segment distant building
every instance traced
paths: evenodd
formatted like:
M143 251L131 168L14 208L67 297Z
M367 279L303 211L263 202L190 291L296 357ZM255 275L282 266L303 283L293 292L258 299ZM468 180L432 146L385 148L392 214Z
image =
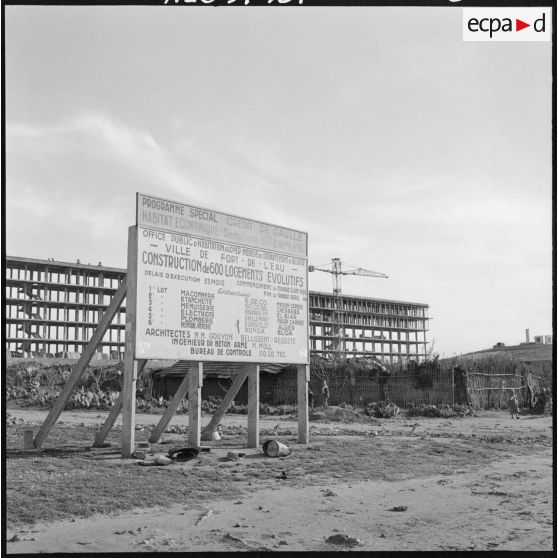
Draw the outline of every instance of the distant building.
M9 355L22 357L41 356L77 357L88 342L121 281L125 279L126 269L79 263L72 263L8 256L5 260L5 310L6 348ZM309 291L310 353L324 357L340 351L348 357L373 357L386 362L409 359L420 360L427 354L428 308L426 304L343 295L338 300L335 294ZM123 303L106 332L98 351L97 357L122 359L124 355L125 307Z
M534 342L536 343L549 344L553 344L553 336L551 335L537 335L539 336L534 336Z

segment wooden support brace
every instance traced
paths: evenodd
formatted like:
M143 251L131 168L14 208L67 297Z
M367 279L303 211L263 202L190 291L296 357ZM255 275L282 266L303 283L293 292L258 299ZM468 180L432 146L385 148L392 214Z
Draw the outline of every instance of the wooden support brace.
M107 418L99 431L96 433L93 445L93 447L101 447L105 441L106 437L112 428L116 420L122 409L123 403L123 396L122 391L119 396L110 410L109 414Z
M182 381L159 422L151 434L149 440L150 443L157 443L160 439L170 421L183 398L188 394L189 388L189 375L187 372Z
M247 365L249 369L248 376L248 448L255 448L259 446L259 375L260 367L256 364Z
M114 295L107 309L101 319L90 341L85 347L80 358L74 367L57 400L41 427L34 440L34 444L35 448L40 449L51 429L58 419L64 408L76 384L81 377L92 358L96 350L126 295L126 281L123 281Z
M106 437L113 427L115 422L123 407L123 393L121 392L110 411L108 416L105 422L101 428L96 434L93 447L101 447L105 441ZM148 360L139 361L138 372L140 374Z
M310 379L310 375L309 365L302 364L297 366L297 389L298 411L298 443L303 444L307 444L309 440L309 419L308 396L308 383Z
M245 365L239 372L229 390L226 394L222 402L214 414L207 426L203 429L205 434L215 431L233 400L242 386L248 375L249 368Z
M188 446L198 448L201 444L201 391L203 383L203 362L192 362L188 373L189 393L189 412L188 435Z

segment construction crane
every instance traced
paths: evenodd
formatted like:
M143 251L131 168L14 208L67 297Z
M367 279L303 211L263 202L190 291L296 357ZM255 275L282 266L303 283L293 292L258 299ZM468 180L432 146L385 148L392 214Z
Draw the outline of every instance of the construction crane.
M334 336L336 339L334 350L336 358L344 357L345 352L342 305L341 290L341 275L353 275L383 278L388 278L388 275L354 266L352 266L348 269L343 269L341 260L338 258L332 258L332 263L331 267L323 265L317 266L309 265L308 272L319 271L326 272L332 274L333 284L333 292L335 296L335 306L333 314Z

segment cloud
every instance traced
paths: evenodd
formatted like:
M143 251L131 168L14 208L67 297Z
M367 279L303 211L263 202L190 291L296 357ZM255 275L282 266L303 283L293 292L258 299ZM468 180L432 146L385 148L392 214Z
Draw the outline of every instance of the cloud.
M148 131L135 128L98 113L81 113L68 121L51 125L33 126L22 123L12 123L7 128L7 186L6 191L8 248L12 253L38 257L47 254L61 258L88 257L109 260L115 265L124 265L127 227L135 223L135 192L139 191L181 200L187 196L194 203L203 198L202 193L194 187L189 175L179 164L172 153L160 145Z
M187 175L179 169L171 154L162 148L147 131L136 129L114 120L103 114L90 112L79 115L63 125L37 127L19 124L9 125L7 131L7 147L18 151L30 160L41 157L41 153L47 152L49 156L64 160L67 165L102 159L110 161L114 165L124 167L143 182L150 181L159 189L168 190L181 194L188 189L191 196L197 197ZM61 161L52 160L53 167Z
M550 279L551 207L540 188L529 188L506 182L503 176L482 175L475 169L457 169L454 175L439 169L388 168L384 165L355 168L332 163L324 156L323 167L281 148L273 141L260 142L240 136L194 134L183 124L162 139L147 129L131 125L95 111L49 126L31 126L15 122L7 128L7 246L10 254L71 261L78 259L124 267L126 260L126 233L135 220L134 193L139 191L309 232L310 264L327 264L332 257L390 275L390 280L353 277L343 279L343 293L399 300L412 300L431 304L432 334L445 346L454 346L459 322L453 318L477 308L478 321L507 341L520 331L530 316L547 316ZM310 276L310 288L331 291L331 274L315 273ZM459 331L461 346L483 346L480 333Z

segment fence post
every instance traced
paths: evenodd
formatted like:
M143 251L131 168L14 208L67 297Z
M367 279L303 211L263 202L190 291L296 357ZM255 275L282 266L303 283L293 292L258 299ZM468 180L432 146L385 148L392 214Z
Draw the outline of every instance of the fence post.
M451 393L452 409L455 405L455 372L452 367L451 372Z

